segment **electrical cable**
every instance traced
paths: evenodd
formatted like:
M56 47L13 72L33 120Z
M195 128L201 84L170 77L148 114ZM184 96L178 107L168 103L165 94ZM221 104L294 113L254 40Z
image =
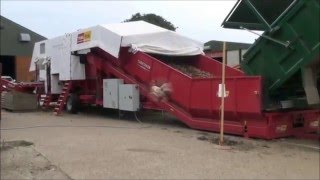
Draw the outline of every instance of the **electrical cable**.
M142 122L137 116L136 112L134 112L135 119L141 124L144 124Z
M135 119L142 125L143 124L144 124L138 117L136 112L134 112ZM144 127L146 128L149 128L153 126L150 125L148 126Z

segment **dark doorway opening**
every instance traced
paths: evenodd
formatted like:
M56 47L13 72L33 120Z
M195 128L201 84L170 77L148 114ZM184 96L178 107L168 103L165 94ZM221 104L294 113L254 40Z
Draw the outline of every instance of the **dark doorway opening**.
M13 56L0 56L0 63L2 63L2 76L10 76L14 79L16 79L16 75L15 68L16 70L15 63L15 57Z

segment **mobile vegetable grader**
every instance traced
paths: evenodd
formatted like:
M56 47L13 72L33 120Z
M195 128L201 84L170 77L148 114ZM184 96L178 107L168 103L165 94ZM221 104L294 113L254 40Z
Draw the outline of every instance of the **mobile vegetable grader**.
M35 44L30 71L37 71L39 81L44 81L46 95L43 100L43 106L48 107L51 102L55 102L54 114L60 114L66 104L67 111L77 112L80 104L92 104L110 108L128 111L137 111L141 109L155 109L164 110L175 116L191 128L210 131L220 131L220 98L219 85L221 81L222 64L202 54L203 44L173 32L142 21L95 26L48 40L41 41ZM319 1L310 1L317 4L316 8L308 5L309 1L294 1L289 3L286 10L280 9L281 15L264 34L273 40L288 42L285 47L261 36L245 55L242 67L244 71L226 67L225 120L224 128L226 133L258 138L269 139L283 137L309 135L318 131L320 118L319 103L316 99L314 89L309 92L309 88L314 88L313 83L302 80L298 73L305 79L312 78L309 66L319 61L319 38L316 32L311 39L308 34L319 31L319 25L308 20L303 20L315 30L298 31L287 24L291 21L300 21L300 14L304 8L309 8L308 12L314 13L314 18L319 12ZM312 101L299 107L294 104L299 100L308 99L309 95L314 97ZM235 27L237 23L228 21L233 18L227 18L223 26ZM237 8L245 6L244 2L240 1L229 16L236 12ZM243 22L242 28L252 28L244 25L249 23ZM162 94L166 98L158 98L157 94ZM303 44L311 49L306 50ZM297 6L302 2L304 6ZM301 86L303 93L300 88L292 89ZM293 31L289 33L287 28Z

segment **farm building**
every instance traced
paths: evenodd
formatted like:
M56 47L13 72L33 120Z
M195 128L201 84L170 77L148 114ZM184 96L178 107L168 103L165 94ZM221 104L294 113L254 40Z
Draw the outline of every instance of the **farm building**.
M0 36L1 41L0 52L0 63L2 63L2 76L10 76L18 81L29 81L34 80L32 73L29 72L29 68L33 51L34 43L42 40L47 39L46 38L18 24L2 16L1 15Z
M235 67L235 66L239 65L243 55L251 45L251 44L246 43L230 42L226 42L226 52L227 50L226 64L231 67ZM221 62L222 60L223 43L222 41L218 41L212 40L205 43L204 51L206 55L217 60Z

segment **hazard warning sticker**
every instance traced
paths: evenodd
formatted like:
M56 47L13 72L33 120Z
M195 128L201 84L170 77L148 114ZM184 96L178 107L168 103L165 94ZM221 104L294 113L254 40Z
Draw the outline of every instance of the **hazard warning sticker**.
M90 41L91 39L91 31L88 31L78 34L77 39L77 44L78 44Z
M287 125L278 125L276 128L276 132L278 133L282 133L286 131L287 129Z

